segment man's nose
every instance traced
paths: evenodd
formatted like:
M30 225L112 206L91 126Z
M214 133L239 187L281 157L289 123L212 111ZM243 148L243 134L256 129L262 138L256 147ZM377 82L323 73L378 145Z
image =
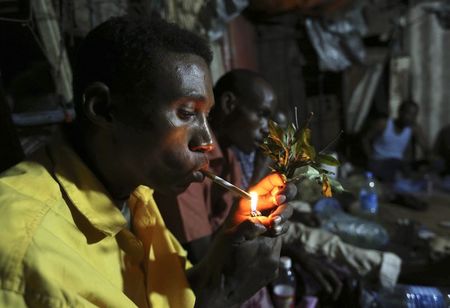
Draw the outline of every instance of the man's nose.
M205 153L212 151L214 148L212 136L206 117L203 118L201 124L198 128L198 130L196 134L192 139L189 145L189 149L194 152L198 152Z
M194 146L190 147L191 151L197 152L201 152L206 153L212 151L214 147L213 144L201 144L203 145Z

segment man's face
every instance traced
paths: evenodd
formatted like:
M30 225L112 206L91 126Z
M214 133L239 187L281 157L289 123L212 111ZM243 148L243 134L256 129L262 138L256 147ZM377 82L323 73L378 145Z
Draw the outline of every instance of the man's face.
M214 103L211 78L208 67L204 60L198 56L190 55L168 54L156 76L158 85L157 95L153 94L151 103L144 98L135 105L122 102L117 107L116 117L115 144L116 153L111 154L118 158L117 162L129 177L129 181L135 185L143 184L149 186L162 193L178 193L186 189L192 181L201 181L204 177L198 170L207 164L205 152L212 143L210 131L207 122L207 116Z
M405 126L409 126L413 125L416 121L418 113L418 108L412 105L409 105L399 110L399 118L401 125Z
M236 107L229 117L230 121L227 126L228 128L227 134L233 144L237 146L242 152L249 153L255 150L262 142L265 136L268 132L268 122L276 106L276 97L272 88L268 83L261 79L257 79L253 84L249 90L248 95L236 97Z

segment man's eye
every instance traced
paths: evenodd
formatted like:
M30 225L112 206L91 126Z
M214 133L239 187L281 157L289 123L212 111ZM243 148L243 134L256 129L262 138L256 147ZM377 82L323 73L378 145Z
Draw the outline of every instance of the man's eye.
M195 110L185 109L179 109L178 111L178 115L181 119L186 120L187 120L195 116L196 115Z

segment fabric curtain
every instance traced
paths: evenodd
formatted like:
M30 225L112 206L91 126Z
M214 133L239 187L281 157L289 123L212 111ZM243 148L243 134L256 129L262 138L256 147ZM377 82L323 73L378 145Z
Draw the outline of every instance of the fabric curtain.
M445 30L439 21L437 15L427 10L429 3L419 5L415 7L410 11L409 18L409 41L411 61L412 91L412 97L420 105L420 111L418 120L422 127L429 143L434 141L440 128L447 124L450 124L450 106L448 99L450 96L450 68L450 30Z

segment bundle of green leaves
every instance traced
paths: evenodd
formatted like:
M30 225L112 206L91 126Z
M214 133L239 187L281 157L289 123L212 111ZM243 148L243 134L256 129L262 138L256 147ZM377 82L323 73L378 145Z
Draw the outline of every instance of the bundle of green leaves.
M342 191L343 187L338 181L327 177L332 173L322 167L323 165L336 166L340 164L338 160L324 151L316 152L315 148L311 145L311 129L306 126L301 128L291 123L285 130L273 121L269 121L269 134L264 140L261 148L264 154L272 159L274 163L271 167L273 170L279 172L285 176L287 182L294 181L300 181L304 179L314 180L320 185L322 185L322 194L326 197L332 197L332 191Z

